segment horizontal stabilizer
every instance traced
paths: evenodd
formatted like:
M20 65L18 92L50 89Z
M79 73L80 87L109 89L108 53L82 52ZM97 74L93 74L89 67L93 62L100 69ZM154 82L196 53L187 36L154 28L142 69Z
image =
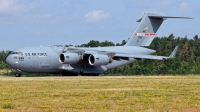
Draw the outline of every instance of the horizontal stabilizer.
M171 18L184 19L192 19L194 18L186 17L179 17L167 16L150 16L148 17L155 18Z

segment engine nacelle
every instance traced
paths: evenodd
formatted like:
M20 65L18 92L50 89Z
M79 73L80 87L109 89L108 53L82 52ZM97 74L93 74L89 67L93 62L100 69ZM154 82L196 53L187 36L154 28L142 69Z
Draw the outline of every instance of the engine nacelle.
M83 60L83 59L82 55L80 55L76 53L62 53L61 55L60 53L59 61L64 64L74 64L78 63L78 62Z
M99 54L93 54L89 56L88 60L90 65L95 66L103 65L107 65L107 64L112 62L112 58L107 55Z

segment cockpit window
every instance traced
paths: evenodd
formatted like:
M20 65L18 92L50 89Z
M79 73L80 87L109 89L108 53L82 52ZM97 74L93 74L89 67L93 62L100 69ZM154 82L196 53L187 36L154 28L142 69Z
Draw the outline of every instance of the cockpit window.
M21 52L12 52L11 54L23 55L23 53Z

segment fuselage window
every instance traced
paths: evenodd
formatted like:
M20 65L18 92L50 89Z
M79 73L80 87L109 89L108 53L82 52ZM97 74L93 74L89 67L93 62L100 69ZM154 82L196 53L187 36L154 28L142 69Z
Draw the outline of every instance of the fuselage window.
M15 54L23 56L23 53L21 52L13 52L10 54Z
M12 52L11 54L16 54L16 52Z

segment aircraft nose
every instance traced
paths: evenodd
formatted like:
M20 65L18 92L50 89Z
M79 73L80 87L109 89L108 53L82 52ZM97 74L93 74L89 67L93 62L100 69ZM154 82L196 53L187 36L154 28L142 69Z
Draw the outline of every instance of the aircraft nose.
M12 62L12 57L9 55L6 59L6 63L10 66Z

